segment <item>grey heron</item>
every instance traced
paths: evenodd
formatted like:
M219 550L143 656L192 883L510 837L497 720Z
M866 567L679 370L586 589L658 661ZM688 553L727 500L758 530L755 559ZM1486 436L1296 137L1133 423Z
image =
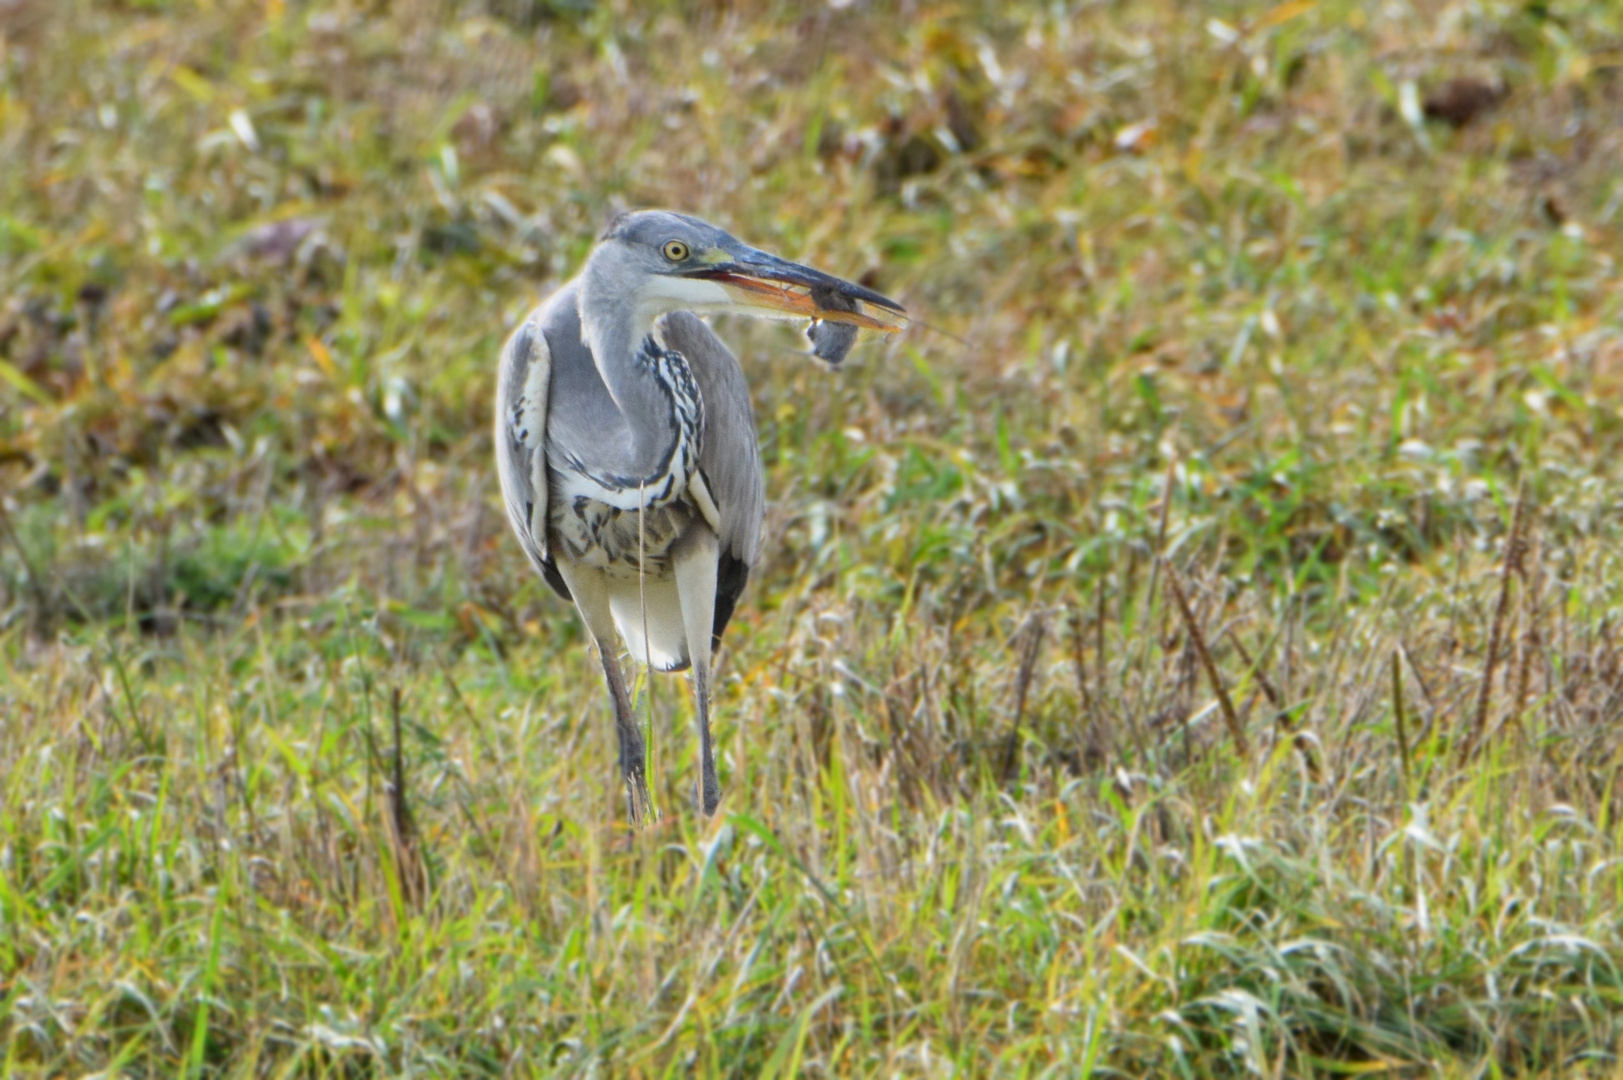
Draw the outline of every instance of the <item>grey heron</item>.
M616 634L632 656L666 672L691 668L699 743L698 803L707 817L720 801L710 726L710 661L760 551L763 511L763 474L749 390L738 361L698 314L736 312L780 318L809 318L816 356L837 365L858 327L894 332L907 324L902 307L876 292L750 247L715 226L685 215L655 210L621 214L608 226L578 275L527 316L503 346L498 377L495 430L498 473L509 520L531 562L558 596L573 602L593 639L612 701L622 775L634 824L649 813L644 747L617 655Z

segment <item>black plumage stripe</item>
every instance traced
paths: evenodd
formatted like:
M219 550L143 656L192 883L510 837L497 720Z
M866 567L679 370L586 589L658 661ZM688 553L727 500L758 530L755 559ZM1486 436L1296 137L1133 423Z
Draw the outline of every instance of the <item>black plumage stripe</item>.
M539 561L538 567L545 581L554 591L557 595L567 602L572 602L572 596L560 574L553 559L549 557Z
M718 646L733 613L737 602L747 583L750 567L744 560L729 552L723 552L719 559L713 622L713 647Z

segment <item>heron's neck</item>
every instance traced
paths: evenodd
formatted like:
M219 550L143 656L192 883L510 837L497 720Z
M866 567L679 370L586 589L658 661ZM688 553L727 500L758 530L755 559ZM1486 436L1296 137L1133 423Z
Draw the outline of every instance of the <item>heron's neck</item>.
M656 366L647 361L645 343L653 333L653 324L659 313L642 307L619 295L604 295L591 289L589 281L580 296L583 337L605 386L624 419L638 475L651 475L669 458L673 441L679 436L678 424L673 420L672 387L661 382Z

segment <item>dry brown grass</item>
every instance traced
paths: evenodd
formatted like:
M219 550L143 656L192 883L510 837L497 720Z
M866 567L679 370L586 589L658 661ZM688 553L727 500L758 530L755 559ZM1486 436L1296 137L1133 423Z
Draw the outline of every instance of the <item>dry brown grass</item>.
M0 4L0 707L0 1026L8 1075L1340 1075L1611 1075L1620 1045L1619 604L1615 506L1623 365L1616 283L1623 22L1606 5L1475 3L913 5L169 2ZM838 377L805 362L790 330L724 322L754 387L768 474L768 548L719 660L722 816L706 824L688 810L693 754L679 685L650 688L660 825L625 841L601 686L574 619L527 571L496 506L487 424L495 350L508 325L577 265L613 208L669 204L902 297L921 325L898 344L865 343ZM1460 127L1424 115L1455 78L1506 90Z

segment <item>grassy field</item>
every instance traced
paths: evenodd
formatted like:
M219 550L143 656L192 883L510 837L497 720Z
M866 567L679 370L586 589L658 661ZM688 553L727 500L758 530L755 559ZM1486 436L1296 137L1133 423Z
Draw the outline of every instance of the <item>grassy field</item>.
M635 3L587 0L0 0L0 1071L9 1076L1623 1076L1623 553L1618 546L1623 457L1623 8L1598 2ZM613 211L649 204L707 216L753 244L874 285L917 316L906 336L864 342L842 373L820 370L795 327L718 319L752 382L768 476L767 547L719 658L720 815L704 822L690 806L696 759L685 680L643 686L661 822L628 840L606 694L576 618L529 570L500 513L488 429L496 351L508 328L579 264Z

